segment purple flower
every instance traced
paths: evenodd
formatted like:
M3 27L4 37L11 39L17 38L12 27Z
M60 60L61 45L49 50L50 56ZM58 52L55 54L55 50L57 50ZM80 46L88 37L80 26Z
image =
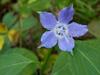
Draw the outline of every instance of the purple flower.
M74 13L74 9L72 4L71 6L65 8L60 11L57 18L58 18L57 20L56 18L52 13L46 12L41 12L40 15L40 22L41 22L43 27L47 29L49 31L47 31L42 35L41 40L41 47L51 48L53 47L58 43L59 48L64 51L72 52L73 48L75 47L74 42L73 36L74 37L79 37L85 34L88 30L86 25L82 25L75 22L69 23L73 18Z

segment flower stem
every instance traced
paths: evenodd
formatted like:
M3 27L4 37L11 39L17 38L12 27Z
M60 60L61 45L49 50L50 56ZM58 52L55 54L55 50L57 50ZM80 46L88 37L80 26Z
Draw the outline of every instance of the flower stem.
M48 62L51 55L51 53L53 49L49 49L51 50L48 50L48 53L46 57L43 65L41 70L42 74L43 75L45 75L42 73L44 73L46 66Z

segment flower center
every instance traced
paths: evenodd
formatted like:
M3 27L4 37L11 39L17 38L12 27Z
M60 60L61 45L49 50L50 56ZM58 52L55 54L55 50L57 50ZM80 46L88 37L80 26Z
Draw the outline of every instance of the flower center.
M55 32L56 37L60 38L64 38L63 37L68 35L68 26L66 24L60 23L58 22L55 27L54 30L54 34Z

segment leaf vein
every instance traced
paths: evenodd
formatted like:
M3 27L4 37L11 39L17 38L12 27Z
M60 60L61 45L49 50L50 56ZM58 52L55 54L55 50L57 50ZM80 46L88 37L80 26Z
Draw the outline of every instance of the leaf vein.
M85 55L82 51L78 50L83 57L94 67L96 71L100 74L100 72L98 68L96 68L96 67L92 61Z

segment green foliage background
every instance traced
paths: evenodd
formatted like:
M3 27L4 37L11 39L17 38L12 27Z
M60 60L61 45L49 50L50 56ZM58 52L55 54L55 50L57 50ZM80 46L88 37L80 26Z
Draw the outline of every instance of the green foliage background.
M100 75L100 0L0 0L0 75ZM74 18L73 20L79 23L88 25L89 31L86 35L82 36L83 37L76 38L76 45L74 49L74 56L69 53L60 51L57 46L51 49L42 48L40 49L36 48L40 45L40 40L42 33L46 30L41 26L39 16L39 12L46 11L54 13L56 15L61 9L70 5L71 4L75 5L74 6L75 12Z

